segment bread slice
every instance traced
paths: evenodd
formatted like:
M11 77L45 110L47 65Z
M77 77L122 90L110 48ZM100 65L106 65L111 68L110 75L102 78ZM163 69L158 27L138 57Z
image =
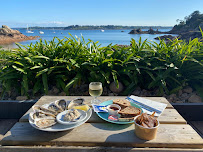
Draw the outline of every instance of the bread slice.
M134 117L140 114L141 113L141 109L137 108L138 107L128 106L130 107L126 107L118 112L121 116L121 118L125 118Z
M113 104L116 104L120 106L121 108L122 109L126 107L131 106L130 102L128 100L122 99L115 99L114 101L113 99Z

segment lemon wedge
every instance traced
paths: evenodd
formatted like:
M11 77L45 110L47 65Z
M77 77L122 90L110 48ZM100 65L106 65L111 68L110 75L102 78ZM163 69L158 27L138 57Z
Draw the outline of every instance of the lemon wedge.
M82 110L87 111L89 110L89 106L87 105L83 105L81 106L74 106L73 109L78 109Z

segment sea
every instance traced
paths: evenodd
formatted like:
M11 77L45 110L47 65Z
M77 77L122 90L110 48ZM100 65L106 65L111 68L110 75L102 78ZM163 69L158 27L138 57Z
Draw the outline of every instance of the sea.
M31 30L35 33L26 33L26 31L27 30L23 29L18 30L23 34L29 36L39 36L41 37L36 40L31 40L19 42L17 42L23 45L28 45L31 43L37 43L35 42L40 40L39 39L50 41L51 40L55 37L62 39L65 37L70 37L69 32L72 36L76 37L75 36L79 37L83 36L87 43L89 38L95 42L98 41L98 45L99 44L102 46L106 46L110 44L115 45L115 44L122 45L130 45L130 43L131 39L135 39L137 42L141 36L143 42L146 38L149 41L153 41L158 42L158 40L155 40L156 37L166 35L164 34L127 34L132 30L104 30L104 32L103 32L100 30L55 30L53 29L49 30L43 29L45 30ZM17 45L14 43L6 45L4 45L2 46L9 49L16 48L17 48ZM171 28L166 28L168 29L159 29L159 31L166 32L171 30ZM45 33L43 34L39 34L39 31L43 31ZM149 29L142 29L144 31Z

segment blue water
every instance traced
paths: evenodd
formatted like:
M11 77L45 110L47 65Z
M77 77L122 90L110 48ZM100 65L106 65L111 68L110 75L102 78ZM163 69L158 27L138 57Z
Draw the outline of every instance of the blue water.
M81 33L85 39L86 42L90 39L94 41L94 42L99 41L99 44L101 44L101 46L106 46L112 43L113 45L115 44L126 45L130 45L130 41L132 38L138 41L141 36L142 38L142 40L148 39L149 40L158 42L153 38L164 35L165 34L127 34L132 30L123 30L125 32L121 32L122 30L106 30L103 32L102 32L99 30L42 30L45 33L43 34L39 34L39 32L40 30L33 30L34 33L26 33L26 30L21 30L23 29L19 30L22 34L24 34L28 36L40 36L40 38L44 40L48 40L48 41L53 39L53 37L57 37L61 39L62 39L65 37L70 37L68 33L72 34L73 36L78 35L76 36L81 37ZM37 40L33 40L18 42L21 44L26 45L32 43L30 42L34 43L37 41L39 41L39 39ZM17 47L14 42L13 44L11 44L4 47L11 48L15 48ZM160 29L160 31L168 31L172 29L170 29Z

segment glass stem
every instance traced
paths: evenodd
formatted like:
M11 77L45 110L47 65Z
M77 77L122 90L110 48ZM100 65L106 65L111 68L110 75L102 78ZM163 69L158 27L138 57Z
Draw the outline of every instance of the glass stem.
M97 96L95 96L94 98L95 102L97 100Z

